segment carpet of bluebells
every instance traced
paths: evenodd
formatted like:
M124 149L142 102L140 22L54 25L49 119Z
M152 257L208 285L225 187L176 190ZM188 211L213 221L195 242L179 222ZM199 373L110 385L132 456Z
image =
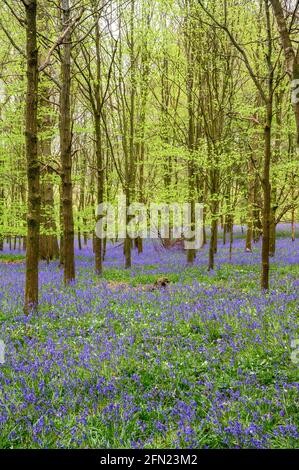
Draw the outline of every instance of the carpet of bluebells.
M266 294L259 291L260 242L255 245L252 253L244 252L244 237L240 230L236 233L231 261L228 246L223 246L220 237L215 272L207 272L207 247L199 253L193 267L186 267L185 254L178 250L164 251L151 242L146 242L143 254L134 253L132 270L123 269L122 246L108 245L103 278L96 278L93 269L93 255L90 245L76 252L77 280L68 289L63 286L63 276L57 262L40 263L40 308L38 314L25 317L22 310L24 282L24 263L21 251L9 252L7 245L0 259L0 338L6 345L4 364L0 365L0 448L136 448L292 448L299 447L299 367L291 359L291 341L299 338L299 240L292 242L287 227L279 227L277 243L277 253L271 262L271 291ZM167 276L171 282L168 288L154 290L148 288L160 276Z

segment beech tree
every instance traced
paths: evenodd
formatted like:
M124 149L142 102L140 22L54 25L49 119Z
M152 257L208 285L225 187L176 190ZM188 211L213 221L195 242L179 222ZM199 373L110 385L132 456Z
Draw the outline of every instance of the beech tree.
M72 142L71 119L71 40L72 36L71 31L71 10L69 0L61 0L62 20L62 29L65 33L62 41L63 51L61 62L61 79L60 102L60 143L61 165L62 191L61 189L63 221L63 256L64 278L65 283L67 284L73 281L75 277L74 242L73 198L72 173Z
M291 90L298 90L293 100L293 106L297 132L297 146L299 146L299 99L298 95L299 79L299 46L294 46L292 39L292 29L299 17L298 9L299 5L299 1L293 2L287 2L287 8L284 10L282 6L282 2L279 0L270 0L276 20L285 57L285 68L290 80ZM289 25L286 18L290 18Z
M37 4L36 0L23 0L26 13L26 44L27 66L27 83L26 106L26 127L25 131L26 143L27 172L28 188L27 232L26 253L26 275L25 298L25 311L27 312L32 308L36 308L38 303L38 269L39 251L40 201L40 167L38 159L38 145L37 134L38 126L37 119L38 97L38 59L37 36Z

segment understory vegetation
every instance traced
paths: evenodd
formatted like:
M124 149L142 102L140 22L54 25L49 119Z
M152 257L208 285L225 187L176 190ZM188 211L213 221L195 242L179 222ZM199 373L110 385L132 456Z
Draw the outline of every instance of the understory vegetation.
M255 245L252 253L244 253L244 242L241 232L234 245L232 260L229 260L228 247L220 244L217 256L218 268L211 272L206 269L207 249L200 251L192 268L186 266L184 252L157 250L150 241L145 244L143 255L134 255L134 268L126 271L121 265L121 248L109 243L103 276L101 280L93 273L93 256L90 246L76 251L78 276L76 281L66 289L57 263L41 263L40 271L41 293L39 312L28 316L23 314L21 294L24 282L24 263L8 264L2 261L21 257L7 251L0 258L2 287L0 297L1 337L6 343L6 363L0 366L1 448L66 447L108 448L131 447L162 448L176 447L227 448L294 448L299 446L299 367L291 361L291 340L299 338L298 309L299 250L298 241L292 243L284 228L278 239L278 257L271 265L271 291L263 294L258 287L260 244ZM167 277L170 282L166 288L152 289L154 281L162 276Z

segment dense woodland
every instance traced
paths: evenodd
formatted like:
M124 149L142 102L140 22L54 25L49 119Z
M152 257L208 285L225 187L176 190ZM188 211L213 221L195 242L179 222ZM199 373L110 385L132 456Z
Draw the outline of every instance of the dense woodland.
M175 449L173 464L190 464L193 453L204 468L203 449L299 449L299 235L299 0L0 0L0 449L9 449L9 464L14 457L12 449L98 449L92 453L84 453L84 465L93 454L96 466L121 455L121 465L134 468L121 449L145 449L135 460L134 469L144 454L169 460L168 449ZM264 454L235 452L254 465ZM57 454L37 452L30 460L48 459ZM229 459L232 464L234 453L224 453ZM283 464L295 455L289 452Z
M261 289L269 289L269 257L275 257L276 227L282 221L292 225L291 237L294 242L299 201L298 178L299 108L296 90L299 77L299 2L294 0L106 0L2 0L0 10L0 251L5 241L12 247L26 247L25 310L38 305L38 260L59 260L66 284L72 283L76 275L74 243L80 248L93 238L94 270L101 277L105 258L106 241L95 237L95 206L104 201L115 202L120 190L126 195L127 202L199 201L204 203L204 244L209 243L208 269L212 271L217 263L217 242L233 246L233 225L242 225L246 234L244 250L251 252L254 243L262 239L261 268ZM131 250L143 251L143 241L140 237L133 241L128 237L123 241L124 263L127 268L131 267ZM186 258L189 266L200 253L187 249ZM223 229L223 241L217 235L219 228ZM160 240L165 246L172 240Z

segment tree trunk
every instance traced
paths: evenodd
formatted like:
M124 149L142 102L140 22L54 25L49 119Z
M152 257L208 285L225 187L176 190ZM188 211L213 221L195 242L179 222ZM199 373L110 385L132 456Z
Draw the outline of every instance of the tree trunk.
M262 258L261 281L261 287L264 291L269 289L269 259L270 237L270 219L271 197L270 172L271 152L271 134L272 112L272 104L271 97L267 105L267 113L264 131L264 160L262 184L263 192L263 220L262 249Z
M291 218L292 216L291 225L291 234L292 242L296 241L295 240L295 210L296 209L292 208L292 214Z
M78 247L80 251L82 250L81 235L80 225L80 221L78 221L78 235L77 233L78 241Z
M251 252L252 250L252 240L253 236L252 223L252 219L248 217L247 227L246 238L246 245L245 249L247 252Z
M248 200L247 223L246 242L246 246L245 248L247 252L251 252L252 250L253 228L253 216L254 194L254 186L255 182L254 167L252 162L250 158L248 164L248 168L249 172L248 179L248 196L247 200Z
M55 220L53 216L54 208L54 200L53 185L51 181L44 180L41 185L41 225L45 233L40 233L40 259L46 260L48 261L56 259L59 257L59 248L56 233L56 225ZM46 178L49 178L50 173L47 172Z
M270 235L269 246L269 254L270 258L275 256L276 246L276 224L277 226L276 218L277 202L276 200L277 196L277 192L276 187L274 182L271 188L271 194L270 215L270 225L269 230L270 232L269 237Z
M95 129L96 131L96 153L97 175L97 205L103 203L104 193L104 186L103 188L104 180L104 173L103 166L102 149L101 134L100 119L100 115L96 115ZM94 245L95 259L95 270L98 275L102 275L102 265L103 257L102 248L103 246L102 239L96 236Z
M275 256L276 246L276 230L275 215L275 211L272 207L271 209L270 218L270 232L269 251L269 255L270 257L274 257Z
M227 224L226 215L224 220L223 227L223 245L227 244L226 243L227 226Z
M217 236L217 222L216 218L214 218L212 219L211 228L211 233L209 249L209 260L208 269L209 271L214 269L214 265L215 245L215 239Z
M229 258L231 261L232 257L233 239L233 230L234 224L233 217L234 216L230 215L229 228L230 237L229 250Z
M203 245L204 247L207 243L206 225L206 211L204 208L203 215Z
M40 259L49 261L58 258L59 254L59 249L56 232L56 225L54 215L54 196L52 176L52 170L47 166L47 162L50 160L51 154L51 137L40 141L40 151L45 167L45 172L42 178L41 185L41 203L40 226L40 239L39 243ZM45 131L49 131L50 123L48 116L47 116L41 130Z
M296 125L297 136L296 143L299 148L299 103L298 92L299 68L299 64L298 49L296 52L293 46L290 34L290 30L287 24L281 0L270 0L272 5L278 28L280 36L281 43L284 51L285 59L285 67L291 83L291 88L296 89L295 96L292 100L294 116ZM294 11L294 15L296 15L296 11Z
M260 210L259 206L260 196L260 188L258 175L256 175L255 178L254 188L254 192L253 215L253 239L256 244L260 239L262 230L262 224L260 218Z
M75 278L74 245L74 229L73 212L72 189L72 154L71 117L70 98L71 76L71 34L70 30L65 35L63 41L63 50L61 70L62 80L60 99L60 142L62 173L62 195L63 217L63 238L64 260L64 280L65 284L71 283ZM62 16L63 30L68 27L70 20L70 11L69 0L61 0Z
M60 200L58 201L60 202L59 209L59 219L60 239L60 247L59 245L60 250L60 254L59 263L60 267L63 267L64 263L64 232L63 215L63 211L62 192L62 183L59 189Z
M102 79L102 72L100 50L100 36L99 19L96 14L97 20L95 28L96 38L95 44L96 48L97 81L95 87L94 121L95 123L96 159L97 177L97 204L99 205L103 203L104 199L104 164L102 144L101 117L101 110L103 102L101 83ZM103 240L96 236L94 245L95 261L95 268L96 274L100 275L102 274L103 252ZM100 217L100 216L97 216L96 223Z
M137 246L138 254L141 254L143 251L143 241L141 237L138 237L137 240Z
M216 220L215 232L214 237L214 251L215 255L217 253L218 241L218 224Z
M132 241L127 232L127 228L130 221L130 217L127 213L126 218L126 236L124 242L124 248L125 264L125 268L127 269L131 268L131 255ZM126 197L127 208L130 204L130 192L127 188Z
M27 238L26 263L25 302L24 309L26 314L31 309L36 309L38 304L38 271L39 249L40 190L40 169L37 148L38 143L37 138L37 118L38 96L38 57L36 24L37 6L36 0L28 0L25 5L26 11L26 40L27 62L27 83L26 106L26 129L25 133L26 141L27 172L28 188Z
M104 262L106 254L107 243L107 239L106 237L103 241L103 256L102 258Z

